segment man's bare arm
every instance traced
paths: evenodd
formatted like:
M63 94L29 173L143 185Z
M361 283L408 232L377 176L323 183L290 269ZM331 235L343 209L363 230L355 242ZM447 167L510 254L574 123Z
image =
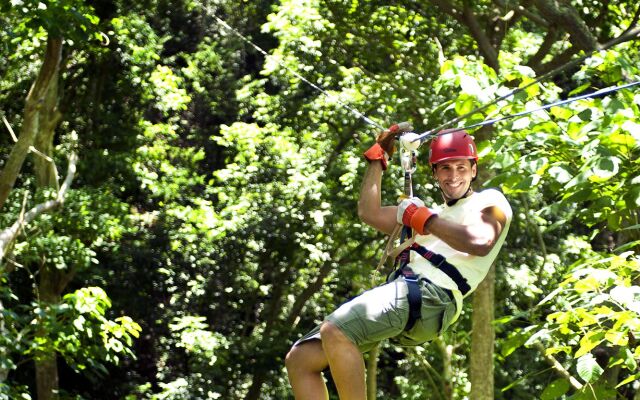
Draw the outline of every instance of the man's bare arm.
M478 222L468 225L463 225L449 221L443 218L434 217L429 219L425 225L425 227L428 231L441 239L454 249L470 254L480 256L485 256L492 250L498 239L506 223L506 217L502 211L496 207L489 207L481 211Z
M397 206L388 206L382 207L381 200L381 193L382 167L380 162L374 161L369 163L365 171L358 204L358 215L361 220L368 225L386 234L391 234L397 224L396 220Z

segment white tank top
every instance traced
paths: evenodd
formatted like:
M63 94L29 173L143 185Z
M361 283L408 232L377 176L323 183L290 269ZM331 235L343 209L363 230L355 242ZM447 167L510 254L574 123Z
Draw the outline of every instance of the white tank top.
M473 292L485 277L498 254L505 240L512 218L512 210L508 202L502 193L495 189L487 189L480 192L475 192L469 196L459 200L453 207L444 205L442 209L433 211L438 213L438 218L443 218L452 222L467 225L480 221L482 210L491 207L495 207L501 210L506 218L506 222L496 243L487 256L476 256L453 249L435 235L418 235L415 242L428 249L445 257L449 263L455 266L470 285L471 289L465 296ZM457 312L454 320L458 317L462 307L462 295L453 280L443 272L434 266L427 260L412 250L409 265L414 272L427 278L439 286L452 290L457 304Z

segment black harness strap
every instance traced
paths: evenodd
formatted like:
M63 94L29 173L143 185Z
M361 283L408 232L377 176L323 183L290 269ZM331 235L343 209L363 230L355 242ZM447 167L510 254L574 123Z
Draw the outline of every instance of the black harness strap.
M409 314L407 322L403 331L409 331L414 326L416 321L421 318L421 309L422 297L419 277L409 268L403 266L395 271L395 278L403 276L407 284L408 290L407 298L409 305Z
M394 271L393 275L393 279L397 279L398 277L402 276L407 284L408 290L407 298L409 305L409 314L407 322L403 331L409 331L415 324L417 320L421 318L421 306L422 302L421 283L433 283L428 279L415 274L412 269L406 266L404 266ZM453 294L449 289L441 288L449 297L453 302L454 298Z
M471 288L467 281L456 267L447 261L445 257L437 253L431 251L424 247L414 243L410 249L414 251L429 261L434 266L439 269L452 279L456 284L461 293L465 296L471 289Z
M409 254L411 250L428 260L433 266L441 270L454 281L462 294L465 295L472 289L467 281L455 266L448 262L444 256L433 252L424 247L414 243L411 247L403 251L395 262L400 262L400 267L393 272L391 281L401 276L405 279L408 289L407 297L409 305L409 315L404 331L409 331L421 317L421 308L422 298L420 285L421 281L430 282L427 278L419 278L407 265L409 261ZM453 295L451 291L443 288L453 301Z

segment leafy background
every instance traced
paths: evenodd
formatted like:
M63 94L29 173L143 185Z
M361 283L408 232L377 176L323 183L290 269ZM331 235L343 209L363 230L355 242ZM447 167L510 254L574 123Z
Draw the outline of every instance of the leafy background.
M49 154L63 175L69 153L79 153L78 172L63 206L25 226L2 261L0 365L0 393L9 398L50 398L38 388L37 371L55 371L62 399L292 399L282 361L290 345L336 305L371 286L369 275L379 259L386 238L360 223L355 210L363 167L361 156L376 133L343 104L360 111L382 125L410 119L419 133L469 111L530 82L572 57L589 57L459 123L463 125L536 108L540 105L638 79L638 45L634 35L613 47L610 40L635 31L638 7L623 1L575 1L554 9L553 2L397 2L322 0L265 2L199 1L0 1L0 112L17 135L26 124L25 99L39 72L49 41L57 38L63 42L57 106L61 114ZM514 222L495 268L495 399L637 399L640 393L638 336L640 332L639 234L640 176L640 94L632 88L531 114L474 131L481 153L481 187L500 186L514 207ZM457 326L431 345L407 351L385 343L380 354L377 393L380 398L417 399L463 399L472 393L469 369L472 309L468 303ZM56 191L36 179L38 155L30 154L0 215L3 230L20 218L21 211L51 198ZM441 200L426 164L426 151L420 149L415 191L429 204ZM384 178L384 200L391 204L402 191L401 171L396 161ZM8 130L0 138L0 160L7 160L14 144ZM268 53L261 52L216 20L220 17ZM299 77L327 89L323 95ZM572 30L566 17L586 28Z

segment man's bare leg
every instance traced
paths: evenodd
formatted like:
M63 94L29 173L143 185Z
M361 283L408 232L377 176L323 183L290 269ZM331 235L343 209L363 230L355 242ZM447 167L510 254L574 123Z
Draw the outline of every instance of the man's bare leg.
M323 350L320 340L309 340L293 347L286 356L285 363L287 370L290 383L296 400L326 400L329 398L327 388L322 375L322 371L328 367L328 362Z
M366 400L365 368L363 356L357 346L346 337L339 328L330 322L324 322L320 330L322 341L322 346L330 367L332 376L337 388L340 400Z

